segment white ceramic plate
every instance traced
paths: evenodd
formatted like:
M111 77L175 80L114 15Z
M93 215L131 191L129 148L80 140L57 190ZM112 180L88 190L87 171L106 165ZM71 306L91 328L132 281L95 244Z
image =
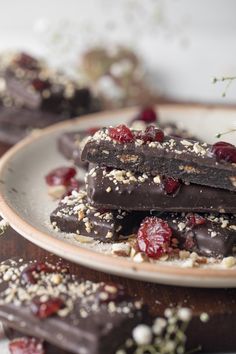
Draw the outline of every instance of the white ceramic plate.
M69 164L57 151L56 144L57 137L63 132L76 130L101 125L111 125L126 121L134 115L137 109L133 108L114 112L101 113L80 118L76 121L60 123L24 140L11 149L1 160L0 167L0 210L3 216L10 222L11 226L23 236L37 245L47 250L72 261L102 271L142 280L174 285L208 287L236 287L236 267L229 269L224 269L220 266L209 266L201 268L187 268L178 263L160 262L156 264L148 263L135 263L131 260L106 254L109 247L101 244L95 246L81 244L75 240L73 235L60 234L52 230L49 223L49 215L56 205L47 194L44 177L52 168L62 165ZM236 109L217 109L213 107L175 106L161 105L159 109L161 120L177 122L209 142L214 142L216 133L236 127ZM229 141L233 142L234 134L227 136Z

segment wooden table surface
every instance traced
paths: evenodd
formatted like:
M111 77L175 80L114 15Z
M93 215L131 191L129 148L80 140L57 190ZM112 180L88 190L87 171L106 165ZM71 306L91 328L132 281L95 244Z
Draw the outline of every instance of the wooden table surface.
M236 314L236 289L201 289L161 285L127 279L95 271L75 264L71 264L71 268L73 272L84 278L95 281L115 282L119 282L125 286L130 294L143 299L150 307L151 313L154 315L162 313L163 309L171 305L175 305L180 304L192 308L194 313L199 314L202 312L206 312L212 315L216 313L225 314ZM41 259L50 254L42 249L41 249L25 239L12 229L9 228L0 239L0 261L4 260L8 258L17 257L28 259ZM0 156L6 151L8 147L0 143ZM228 331L232 331L231 327Z

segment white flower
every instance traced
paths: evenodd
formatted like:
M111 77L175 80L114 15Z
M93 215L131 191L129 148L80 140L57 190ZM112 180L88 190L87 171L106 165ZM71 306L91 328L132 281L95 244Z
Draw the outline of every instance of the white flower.
M178 311L177 315L178 317L181 321L186 322L190 321L191 317L192 317L192 313L190 309L188 308L180 308Z
M163 331L167 324L167 323L166 319L162 318L156 318L153 325L152 329L154 334L156 335L160 335Z
M151 343L152 339L152 332L150 327L144 324L141 324L134 328L134 329L132 334L135 341L137 345L147 345Z

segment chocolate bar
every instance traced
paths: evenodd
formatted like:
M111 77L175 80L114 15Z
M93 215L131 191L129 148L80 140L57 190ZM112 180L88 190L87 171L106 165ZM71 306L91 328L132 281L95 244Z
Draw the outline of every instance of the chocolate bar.
M234 215L225 215L186 213L167 213L158 216L167 221L169 226L173 229L173 238L177 239L177 244L178 248L198 253L200 255L210 257L223 257L231 255L234 253L234 248L236 245L236 219Z
M61 154L68 159L73 161L76 165L80 167L87 168L89 163L85 162L81 162L81 154L84 146L90 134L89 131L85 130L83 131L71 132L67 132L61 135L58 139L58 149Z
M67 267L60 263L55 264L49 261L41 262L27 262L11 260L0 265L1 290L0 299L0 319L5 326L26 336L37 338L43 347L45 341L59 350L51 353L57 353L78 354L84 353L97 354L114 354L119 347L125 342L129 334L135 326L146 319L146 310L142 303L129 297L122 286L113 284L95 283L88 281L83 281L70 274Z
M86 144L82 153L82 160L85 161L118 169L150 174L154 176L159 175L163 175L175 178L180 179L186 182L192 183L236 191L236 164L218 159L212 152L212 146L208 144L193 141L175 137L165 137L160 133L159 141L145 142L146 137L142 138L143 132L131 131L127 127L123 128L105 128L97 132Z
M92 205L97 208L132 210L151 210L180 212L184 211L189 212L209 212L236 213L236 193L222 189L217 189L212 187L181 183L158 175L154 177L143 173L135 173L131 171L112 169L100 166L90 165L89 171L87 175L87 191L89 200Z
M144 217L143 212L130 212L119 210L113 211L107 210L103 208L97 209L90 205L87 200L87 193L84 191L77 192L73 191L71 196L65 197L60 203L57 209L52 212L50 219L53 227L67 233L75 233L79 235L91 237L97 240L105 242L111 242L132 234L137 230L141 221Z
M82 162L81 159L82 150L88 139L88 137L96 133L99 128L89 128L91 129L79 131L63 133L58 139L58 149L63 156L70 160L74 161L75 165L87 168L89 163L85 162ZM173 136L179 136L179 137L192 139L194 138L187 130L181 129L174 123L161 123L163 124L158 124L165 133L165 134ZM140 121L131 121L133 126L137 126L144 130L148 126L144 122Z
M15 106L18 107L24 107L33 110L40 110L59 114L63 112L65 116L72 117L81 114L81 108L89 109L90 101L90 94L87 88L80 88L77 83L71 80L60 72L50 69L44 61L36 59L25 53L20 53L8 57L0 61L0 71L1 81L4 82L4 88L1 92L1 99L4 106L9 107Z
M89 90L85 87L81 87L75 82L71 80L60 72L50 69L44 62L33 57L25 53L19 53L14 55L6 56L3 55L0 59L0 129L5 131L2 137L7 143L16 142L29 131L33 129L42 128L59 121L70 118L96 110L96 104L91 95ZM11 128L13 131L13 136L11 136Z
M30 110L25 108L21 108L13 107L7 108L0 105L0 141L5 142L8 144L14 144L16 143L34 130L41 129L53 123L62 121L66 118L62 115L56 115L55 113L37 110Z

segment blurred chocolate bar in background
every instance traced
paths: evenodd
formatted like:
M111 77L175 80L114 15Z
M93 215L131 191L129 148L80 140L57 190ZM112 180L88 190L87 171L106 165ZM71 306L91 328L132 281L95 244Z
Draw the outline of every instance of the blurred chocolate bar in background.
M67 119L72 118L98 110L98 106L97 102L92 96L90 90L86 87L81 85L61 72L55 70L47 65L44 61L22 52L13 54L3 54L0 58L0 141L10 144L14 144L34 129L40 129L57 122Z

